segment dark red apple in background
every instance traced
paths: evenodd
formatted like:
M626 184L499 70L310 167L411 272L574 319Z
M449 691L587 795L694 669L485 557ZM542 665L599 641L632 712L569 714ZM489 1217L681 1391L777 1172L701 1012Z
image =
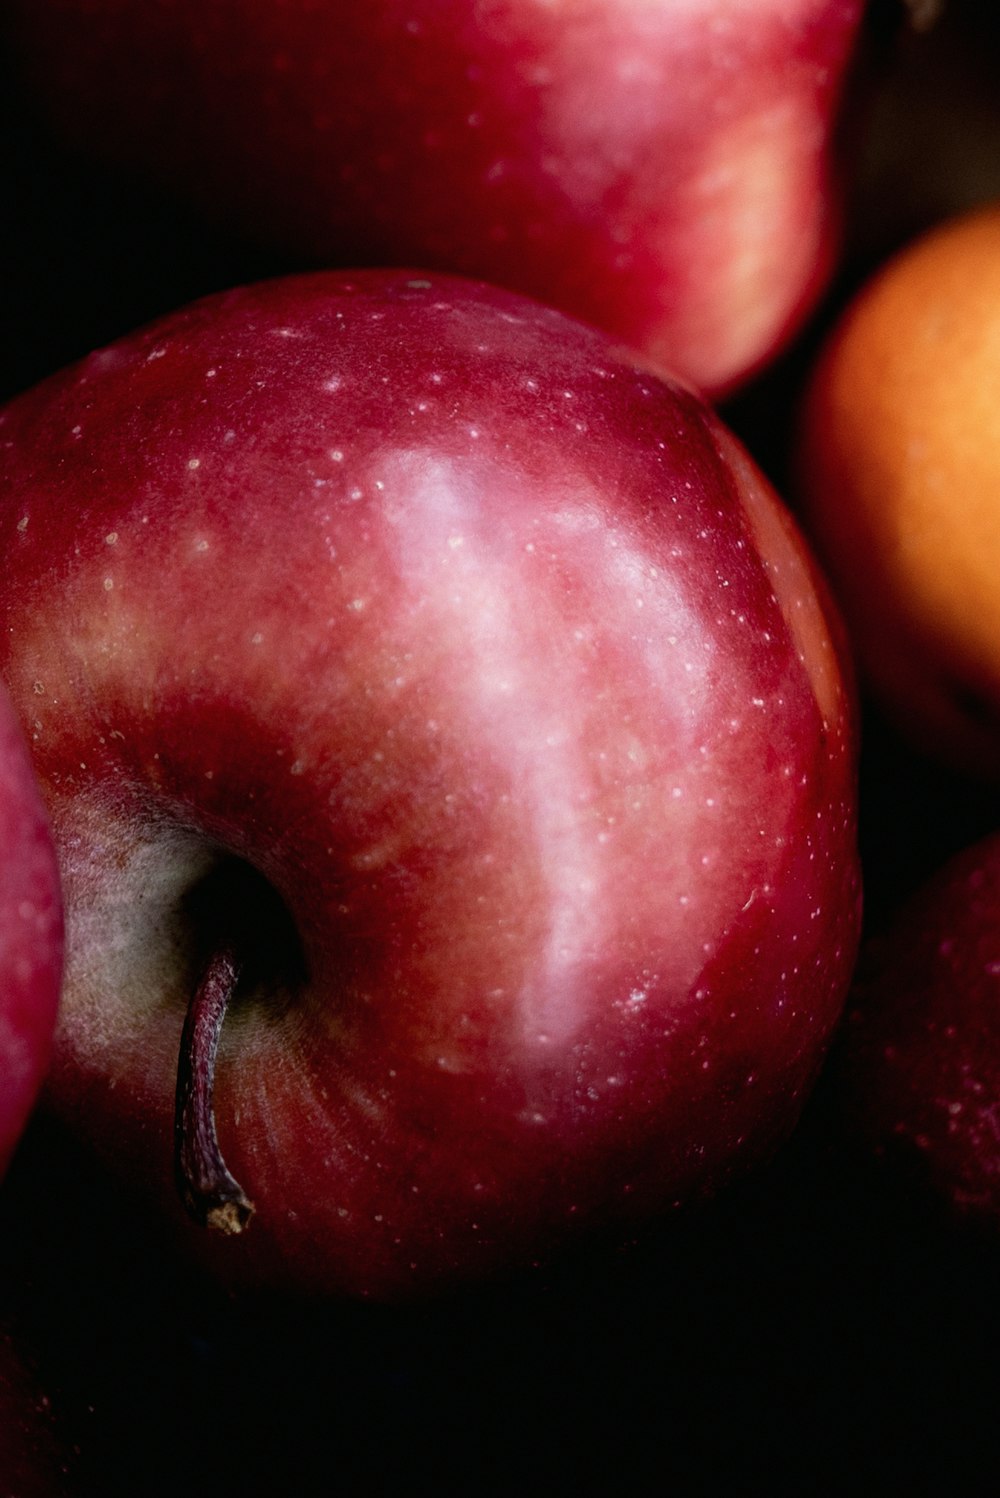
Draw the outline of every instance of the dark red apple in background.
M39 1388L33 1371L27 1365L9 1332L0 1328L0 1492L7 1498L57 1498L68 1493L68 1466L59 1447L49 1400Z
M590 1224L640 1217L712 1190L776 1144L794 1124L840 1011L856 948L855 722L812 563L788 517L740 447L696 396L636 369L602 336L521 297L451 279L373 272L291 278L211 298L101 352L10 404L4 417L0 666L27 726L57 832L68 904L68 973L50 1098L100 1149L170 1201L172 1120L182 1022L192 1004L181 1090L178 1176L194 1216L250 1230L212 1247L226 1272L382 1296L527 1261ZM212 1096L212 1055L228 1002Z
M0 689L0 1176L4 1173L37 1096L49 1060L59 994L62 951L61 899L52 838L25 741L6 694Z
M956 856L908 900L885 932L866 947L838 1055L835 1077L840 1114L852 1138L953 1209L996 1227L1000 1226L1000 835L994 834Z
M775 352L800 321L825 281L839 227L830 147L841 91L864 7L862 0L578 0L571 5L525 0L374 0L352 5L315 4L315 0L172 0L171 4L135 5L129 0L7 0L9 46L16 68L74 146L135 167L256 237L310 263L420 264L476 276L526 292L604 327L654 361L717 393L736 384Z

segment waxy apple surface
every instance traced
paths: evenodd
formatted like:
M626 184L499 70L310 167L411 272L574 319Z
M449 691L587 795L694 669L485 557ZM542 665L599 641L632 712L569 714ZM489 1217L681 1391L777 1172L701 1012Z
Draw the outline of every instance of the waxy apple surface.
M684 387L654 380L593 331L518 296L448 278L371 272L295 277L210 298L97 354L10 404L3 418L1 531L9 575L0 605L1 666L28 730L58 836L68 904L69 966L50 1097L105 1153L171 1202L171 1122L181 1023L206 961L230 940L248 961L222 1030L214 1097L222 1151L257 1212L245 1235L207 1246L226 1273L381 1296L419 1290L545 1253L586 1225L642 1216L715 1189L792 1127L842 1006L857 937L853 709L809 555L773 493L708 408Z
M523 291L607 329L663 366L716 393L733 386L774 353L811 306L833 258L839 218L831 145L841 89L864 7L861 0L578 0L571 4L529 0L369 0L363 5L317 5L314 0L178 0L154 6L109 0L7 0L14 27L11 51L74 145L133 166L281 250L325 264L417 264L474 276Z
M4 1173L38 1094L49 1061L58 1002L62 954L61 898L53 843L24 737L6 694L0 688L0 1176Z

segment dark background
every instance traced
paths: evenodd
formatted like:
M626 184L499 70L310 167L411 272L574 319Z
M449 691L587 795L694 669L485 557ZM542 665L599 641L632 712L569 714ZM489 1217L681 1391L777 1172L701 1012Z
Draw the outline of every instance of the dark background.
M861 1492L995 1494L1000 1463L1000 1255L994 1240L947 1220L915 1184L854 1153L842 1128L834 1060L793 1140L771 1167L712 1206L626 1246L599 1243L547 1270L435 1305L390 1309L239 1301L184 1272L54 1123L37 1120L0 1194L0 1313L27 1347L46 1389L82 1495L379 1492L424 1483L446 1493L514 1493L527 1489L797 1494ZM225 285L298 268L202 224L140 185L77 159L35 120L0 53L0 399L162 311ZM852 130L843 142L849 209L843 271L797 345L725 411L780 486L800 382L824 327L865 271L924 224L1000 190L1000 40L988 6L954 3L933 33L899 36L887 5L878 10ZM949 853L1000 825L1000 793L948 775L901 742L866 701L861 791L868 930L876 930L905 893Z

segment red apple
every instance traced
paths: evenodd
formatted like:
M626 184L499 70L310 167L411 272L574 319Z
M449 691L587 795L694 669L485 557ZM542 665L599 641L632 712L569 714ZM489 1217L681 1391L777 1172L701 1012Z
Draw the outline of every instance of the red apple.
M1000 1227L1000 834L993 835L953 858L904 905L886 931L866 946L835 1071L837 1104L853 1138L934 1193L948 1208Z
M776 351L813 302L831 263L838 218L831 168L831 134L864 0L577 0L571 5L531 0L367 0L366 4L324 5L312 0L172 0L171 4L135 5L129 0L8 0L14 57L73 144L133 166L285 252L319 263L417 264L474 275L539 297L611 331L651 359L716 393L733 386Z
M58 1446L48 1399L38 1387L34 1375L21 1356L10 1334L0 1329L0 1491L8 1498L57 1498L67 1492L68 1470Z
M37 1095L48 1064L58 1001L62 951L61 899L52 838L22 732L5 693L0 688L0 1176L5 1170Z
M587 1225L641 1216L711 1190L776 1144L794 1123L840 1011L856 947L854 712L810 558L785 512L744 453L697 396L637 369L602 335L515 295L444 277L364 271L290 278L208 299L101 352L10 404L3 419L0 667L27 726L57 833L68 905L68 972L50 1097L109 1157L168 1198L176 1087L178 1180L194 1217L248 1232L236 1242L205 1234L226 1273L366 1294L397 1294L532 1258Z

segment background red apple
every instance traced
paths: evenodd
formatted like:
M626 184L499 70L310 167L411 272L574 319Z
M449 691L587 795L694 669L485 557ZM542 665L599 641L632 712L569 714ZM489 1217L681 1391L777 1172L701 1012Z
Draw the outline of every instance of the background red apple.
M911 896L885 930L867 944L838 1053L836 1084L842 1123L853 1138L954 1210L995 1227L1000 1219L1000 835L994 834L956 856Z
M451 279L365 273L294 278L212 298L96 355L6 408L1 529L9 573L0 611L3 673L27 724L57 833L68 900L69 964L51 1096L106 1152L160 1189L167 1183L180 1025L196 987L230 944L248 967L223 1031L216 1103L225 1158L258 1210L242 1243L217 1245L228 1268L365 1293L396 1293L532 1257L588 1224L644 1214L713 1189L787 1133L800 1109L841 1006L857 932L853 715L811 562L787 516L741 449L696 397L623 361L608 340L536 303Z
M0 1176L5 1170L37 1096L49 1060L59 993L62 951L61 899L52 838L25 741L6 694L0 689Z
M7 1498L65 1498L70 1491L66 1454L60 1450L48 1397L39 1389L35 1373L26 1363L10 1333L0 1328L0 1489Z
M483 6L467 0L385 0L356 6L194 0L139 7L120 0L7 0L8 40L17 71L75 146L136 168L266 243L309 262L423 265L470 274L535 295L610 330L654 361L717 393L732 386L769 357L799 323L829 272L839 218L830 149L842 86L864 7L861 0L770 0L742 7L730 0L588 0L569 6L510 0Z

